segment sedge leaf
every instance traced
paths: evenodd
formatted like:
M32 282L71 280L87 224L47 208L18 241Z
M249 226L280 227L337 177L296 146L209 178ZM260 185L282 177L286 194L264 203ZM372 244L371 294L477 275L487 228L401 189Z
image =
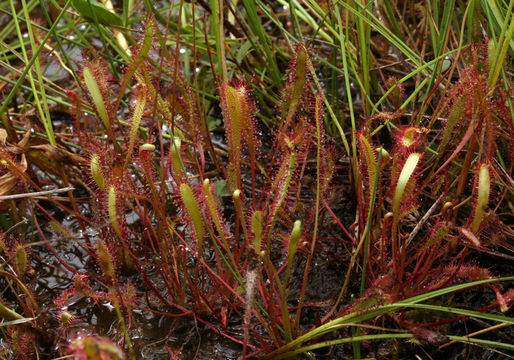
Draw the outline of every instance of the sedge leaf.
M102 4L94 0L72 0L71 2L74 9L82 16L87 19L92 20L96 17L100 23L122 26L122 20L120 16L114 13L109 10Z

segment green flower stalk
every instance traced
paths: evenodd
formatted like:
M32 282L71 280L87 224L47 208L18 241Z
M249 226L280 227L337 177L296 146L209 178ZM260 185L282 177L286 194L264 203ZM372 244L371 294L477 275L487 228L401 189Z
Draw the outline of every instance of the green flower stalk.
M100 190L105 191L106 183L104 176L100 169L99 159L97 154L93 154L90 160L90 169L92 177L96 184Z
M255 211L252 218L252 231L254 235L254 249L257 254L259 254L261 250L262 236L262 212L260 211Z
M420 159L421 155L420 153L412 153L407 159L405 163L399 176L398 181L395 192L393 203L393 207L394 223L398 224L397 223L399 219L399 211L401 203L402 198L406 187L412 175L413 174Z
M397 233L400 215L400 207L404 192L414 172L421 157L421 153L411 153L405 162L398 179L393 201L393 214L392 237L392 253L393 257L399 257L400 262L400 272L398 272L398 265L399 261L393 261L394 265L394 272L400 280L403 276L403 273L406 250L399 242Z
M86 86L88 89L92 98L99 116L103 123L106 129L110 129L110 121L109 117L100 88L96 80L90 67L86 66L83 71L83 75Z
M126 168L131 158L133 150L134 145L139 127L146 103L147 96L146 89L143 87L138 94L136 103L133 114L130 128L129 141L127 148L127 152L125 160L124 168Z
M293 226L290 237L289 241L288 254L288 261L285 273L284 284L287 288L288 280L289 282L290 273L294 257L299 241L301 237L301 220L296 220Z
M100 240L97 245L97 257L101 268L104 274L108 279L112 281L115 277L114 265L113 264L112 257L109 250L105 244Z
M478 231L488 205L489 196L490 192L490 177L488 167L486 164L481 164L478 177L478 197L474 215L472 225L471 227L474 234L477 234Z
M121 231L117 217L117 208L116 210L117 202L117 198L116 189L114 185L109 186L108 197L108 210L109 218L113 227L119 238L123 240L122 232Z
M20 244L19 243L16 247L15 251L16 261L17 272L19 276L23 275L25 273L27 266L27 254L24 246Z
M200 207L197 201L191 188L186 184L181 184L180 188L180 192L182 200L186 208L188 214L191 220L196 234L198 246L198 252L201 253L203 242L204 235L204 231L203 218L201 212Z
M171 158L173 169L175 173L175 175L178 181L182 181L182 162L180 154L181 140L179 137L173 137L173 142L171 152Z

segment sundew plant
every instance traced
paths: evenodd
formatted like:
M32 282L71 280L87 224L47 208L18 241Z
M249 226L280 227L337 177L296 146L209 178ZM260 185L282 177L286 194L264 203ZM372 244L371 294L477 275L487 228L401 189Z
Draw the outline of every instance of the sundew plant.
M72 0L43 2L22 0L0 4L3 28L0 32L0 264L0 354L7 359L193 359L261 359L422 358L508 358L512 355L514 231L512 64L514 23L513 2L503 1L291 1L225 0L178 2Z

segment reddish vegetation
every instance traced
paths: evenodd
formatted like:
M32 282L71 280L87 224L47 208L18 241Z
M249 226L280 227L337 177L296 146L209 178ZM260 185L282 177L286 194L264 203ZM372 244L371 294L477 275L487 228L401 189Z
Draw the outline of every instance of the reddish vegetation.
M136 307L171 317L189 316L242 345L244 357L268 353L301 335L306 324L302 317L311 262L320 237L325 235L318 222L321 210L335 216L329 205L335 182L336 158L325 137L322 94L317 93L311 75L311 59L305 45L298 45L287 75L280 106L276 110L277 127L271 130L271 139L262 140L255 114L258 110L249 85L242 82L218 83L228 153L215 152L195 96L171 59L163 57L149 40L155 30L151 21L121 81L115 80L101 61L85 63L83 77L87 95L69 94L75 105L75 135L90 162L81 176L93 196L91 218L78 217L82 227L96 228L99 236L80 245L99 265L90 274L75 272L74 285L54 301L60 328L58 338L51 341L55 347L76 317L65 310L74 293L98 301L110 301L116 309L129 351L130 343L127 333L131 323L131 309ZM350 305L346 296L348 285L358 289L358 282L346 283L330 314L341 316L402 300L456 283L491 278L489 271L467 260L470 249L480 250L502 241L502 226L493 208L506 194L497 184L508 181L498 167L497 149L504 155L503 161L512 172L513 155L511 150L497 148L498 138L512 147L512 138L496 129L512 129L505 103L506 94L499 88L492 91L487 86L487 59L481 46L470 48L470 64L457 83L440 102L433 119L420 120L414 115L407 124L400 124L400 114L380 114L366 121L356 138L359 149L358 178L354 178L358 219L349 231L340 219L335 219L347 242L359 247L356 254L341 255L351 272L355 263L363 271L359 298ZM119 358L122 350L106 339L85 335L72 341L67 350L80 358ZM403 311L392 314L391 320L427 342L440 342L440 335L426 328L440 323L425 324L407 319ZM24 354L34 335L29 331L10 334L12 350ZM298 303L290 302L290 277L293 264L305 275L297 285ZM491 306L511 307L514 295L490 284L498 299ZM23 164L2 150L2 160L20 178L25 178ZM28 256L14 246L13 260L18 277L23 277ZM124 124L118 118L128 86L134 90L128 100L131 109ZM229 318L238 317L245 333L235 337L227 331ZM388 128L377 126L382 121L393 128L394 144L389 148L380 142ZM394 95L393 103L399 104L403 93L402 87ZM442 126L435 119L443 113L449 120ZM166 124L171 134L141 129L162 129ZM435 204L428 216L422 204ZM165 86L158 79L171 79ZM396 79L391 79L390 86L398 86ZM31 311L34 317L46 315Z

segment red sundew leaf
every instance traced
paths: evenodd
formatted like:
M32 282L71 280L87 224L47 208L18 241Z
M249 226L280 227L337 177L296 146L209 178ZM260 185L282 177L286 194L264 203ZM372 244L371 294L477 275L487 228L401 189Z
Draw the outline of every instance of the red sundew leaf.
M433 176L437 175L440 171L446 167L456 156L464 147L467 143L473 134L476 126L476 124L472 123L471 123L468 128L468 129L457 147L444 164L437 169Z
M420 327L410 327L409 329L415 337L423 343L426 343L434 345L440 344L445 342L448 341L447 337L437 332Z

